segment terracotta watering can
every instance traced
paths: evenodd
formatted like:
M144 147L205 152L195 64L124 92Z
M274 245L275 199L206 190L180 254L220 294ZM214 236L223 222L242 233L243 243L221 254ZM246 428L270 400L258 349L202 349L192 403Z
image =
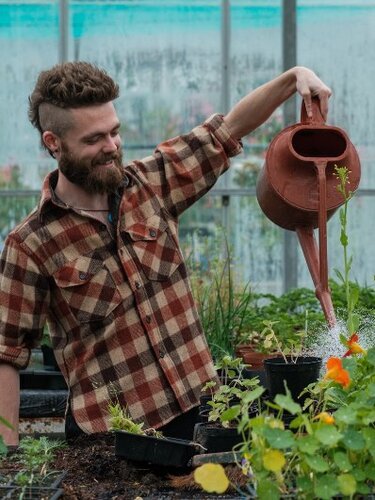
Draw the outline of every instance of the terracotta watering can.
M360 162L357 152L344 131L340 128L326 125L320 111L319 99L313 98L313 117L308 119L304 104L302 102L301 122L283 129L272 141L267 151L264 165L259 175L257 185L257 196L261 209L271 221L285 229L296 231L301 246L320 302L328 324L332 327L336 322L328 282L327 233L327 221L344 202L343 196L336 190L339 182L335 175L334 166L347 167L349 171L349 190L353 192L357 189L360 178ZM315 239L314 232L319 227L319 248Z

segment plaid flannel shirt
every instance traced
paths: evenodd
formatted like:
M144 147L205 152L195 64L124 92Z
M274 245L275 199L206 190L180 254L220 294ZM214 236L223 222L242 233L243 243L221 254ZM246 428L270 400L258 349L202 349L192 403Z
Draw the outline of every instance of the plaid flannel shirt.
M38 344L47 320L57 361L69 387L72 411L79 426L87 433L109 430L108 405L111 400L126 406L134 419L156 428L198 404L202 385L209 380L215 379L216 374L194 303L183 258L178 243L178 216L209 190L229 165L229 158L242 151L241 143L231 137L221 115L214 115L188 134L161 143L152 156L129 164L124 169L124 189L118 206L115 238L111 235L105 224L60 205L53 192L57 171L47 176L43 184L41 200L37 208L9 234L2 253L0 275L0 360L20 368L27 367L31 349Z

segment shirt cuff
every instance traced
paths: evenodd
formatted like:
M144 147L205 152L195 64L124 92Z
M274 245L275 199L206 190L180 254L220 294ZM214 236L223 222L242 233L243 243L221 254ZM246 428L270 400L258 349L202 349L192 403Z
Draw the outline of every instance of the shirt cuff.
M223 115L217 114L213 114L204 122L204 126L208 128L213 135L218 139L223 146L224 150L228 157L232 157L237 155L243 152L243 145L241 140L239 140L232 136L224 120Z
M29 363L31 353L30 349L23 347L9 347L0 345L0 362L4 363L9 364L15 367L15 368L22 369L27 367Z

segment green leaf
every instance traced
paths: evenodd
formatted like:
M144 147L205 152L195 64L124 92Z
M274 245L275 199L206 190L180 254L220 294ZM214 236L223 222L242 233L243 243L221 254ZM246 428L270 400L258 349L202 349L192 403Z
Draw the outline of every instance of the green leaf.
M366 358L367 362L368 362L373 366L375 366L375 348L373 347L374 348L370 348L367 352Z
M301 406L297 403L296 404L291 395L289 391L286 395L280 394L276 395L275 400L276 403L282 408L286 410L293 415L302 412Z
M371 451L375 451L375 429L370 427L368 428L362 429L362 434L365 440L367 449ZM372 455L375 457L375 454Z
M335 268L334 271L339 280L343 283L345 283L345 280L342 274L339 270ZM375 281L375 277L374 275L374 279Z
M221 416L220 419L222 422L231 421L235 419L240 413L241 409L242 408L238 405L231 407L224 411Z
M256 400L265 392L265 388L260 386L253 390L246 393L245 398L244 396L243 401L245 404L248 403L252 402Z
M312 436L302 436L297 442L298 449L302 452L311 455L315 454L316 452L320 447L321 446L319 442Z
M291 431L274 428L265 428L263 435L267 439L269 443L272 448L281 449L289 448L293 447L295 443L293 435Z
M364 495L365 495L369 494L371 490L370 490L369 486L365 483L357 483L357 493Z
M342 229L340 237L340 242L343 247L346 247L348 244L348 238L345 232Z
M351 315L352 323L352 333L354 333L358 331L360 323L360 317L358 314L354 313Z
M327 462L321 457L317 455L309 456L308 455L304 457L305 461L310 468L314 471L319 472L325 472L329 470L329 466Z
M339 337L340 343L346 347L348 346L348 340L344 334L340 333Z
M364 471L366 475L366 478L372 480L370 481L375 481L375 463L370 463L365 466Z
M4 442L2 437L0 434L0 456L2 455L6 455L7 453L7 447Z
M337 480L339 488L339 489L342 494L346 496L350 496L351 497L355 493L357 488L357 484L356 480L352 474L342 474L337 477Z
M269 480L265 479L264 480L260 480L257 485L257 498L260 500L268 500L272 499L279 500L280 498L280 493L278 488L275 483Z
M297 477L296 482L297 487L299 491L297 492L302 493L305 495L310 495L307 497L310 497L313 491L313 484L310 478L306 476L301 476L303 477Z
M4 418L5 417L0 416L0 423L5 426L12 430L14 430L14 429L10 422Z
M329 424L322 424L315 432L315 437L323 444L329 446L334 446L341 439L342 435L333 425Z
M354 476L357 481L363 481L366 479L366 475L364 471L364 470L356 468L355 467L352 471L353 476Z
M352 285L350 291L350 303L353 310L354 308L358 302L359 296L359 290L358 286Z
M361 433L360 432L353 429L349 429L343 434L342 438L342 442L345 444L346 448L347 448L353 451L357 451L362 450L365 446L365 440Z
M344 472L348 471L352 469L352 465L346 453L339 451L334 454L333 458L335 463L340 470Z
M356 424L357 422L357 415L353 408L349 407L343 407L334 412L334 417L336 422L339 423L343 423L349 425Z
M327 474L329 475L320 476L317 478L314 490L316 496L324 500L329 500L339 492L339 487L338 482L335 476L331 474Z

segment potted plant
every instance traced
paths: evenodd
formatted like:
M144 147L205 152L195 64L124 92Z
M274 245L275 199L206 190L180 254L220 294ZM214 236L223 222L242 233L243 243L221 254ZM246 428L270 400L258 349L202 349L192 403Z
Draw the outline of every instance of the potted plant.
M287 386L294 400L298 400L302 403L305 396L301 394L308 385L318 380L322 363L322 358L318 357L302 355L303 349L303 340L306 336L306 332L301 332L292 338L282 342L277 336L273 328L273 323L265 321L265 346L276 350L281 354L275 358L264 360L266 379L266 383L270 398L274 399L276 395L285 393ZM300 341L294 342L297 335L300 337ZM305 328L307 331L307 324Z
M258 378L243 378L241 369L237 370L231 373L231 377L226 378L226 383L221 385L217 390L215 387L215 382L209 382L203 389L204 391L211 390L210 400L204 405L204 419L195 425L194 434L194 439L205 448L207 453L214 453L231 451L235 445L243 440L237 429L237 417L242 412L247 412L248 415L254 415L259 411L260 401L260 397L265 391L264 387L260 386ZM237 368L239 359L237 359L232 361ZM202 411L200 408L200 414L202 417Z
M167 437L162 435L162 433L153 429L143 429L144 424L134 422L129 414L121 407L119 403L109 405L110 421L111 428L115 434L115 452L116 456L139 462L171 467L186 467L193 456L201 451L199 444L185 440Z

